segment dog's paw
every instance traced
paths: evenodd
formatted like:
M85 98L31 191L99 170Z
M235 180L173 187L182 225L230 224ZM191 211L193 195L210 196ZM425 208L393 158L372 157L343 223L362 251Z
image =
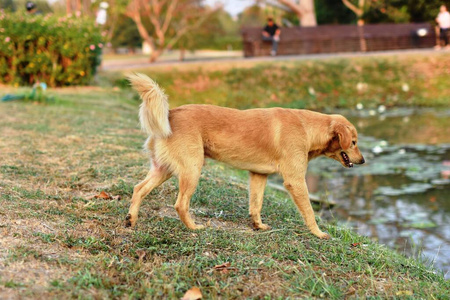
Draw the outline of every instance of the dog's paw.
M318 234L317 233L317 237L324 240L328 240L332 238L331 237L328 233L322 232Z
M125 227L134 227L135 224L135 220L133 223L131 214L127 214L127 215L125 219Z
M205 227L205 225L195 225L195 227L191 229L193 229L194 230L198 230L206 228Z
M261 224L259 225L254 225L254 230L259 230L263 231L270 230L271 228L271 226L265 224Z

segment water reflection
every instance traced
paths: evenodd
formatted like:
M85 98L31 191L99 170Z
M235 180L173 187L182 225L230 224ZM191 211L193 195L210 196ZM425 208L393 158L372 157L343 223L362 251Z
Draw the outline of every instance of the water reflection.
M353 227L360 234L370 236L382 243L408 255L422 255L445 273L450 278L450 164L450 110L433 111L429 110L393 110L382 116L372 117L365 116L363 112L349 117L361 135L359 144L368 164L350 169L343 169L339 164L324 158L311 161L308 171L307 182L310 193L337 203L336 207L322 210L323 217L331 222L336 221L340 224Z

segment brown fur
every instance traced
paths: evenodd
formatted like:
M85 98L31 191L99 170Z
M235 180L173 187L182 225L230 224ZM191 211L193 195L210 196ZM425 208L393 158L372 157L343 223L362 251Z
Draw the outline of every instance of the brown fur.
M357 146L357 132L353 125L341 115L327 115L306 110L276 108L239 110L209 105L185 105L169 111L166 119L152 120L147 124L141 124L150 134L145 146L150 152L152 166L146 178L135 187L126 225L134 226L137 220L138 211L142 200L150 191L174 175L179 179L179 192L175 207L182 221L188 228L197 229L204 227L194 223L188 211L190 199L196 188L205 158L211 158L250 172L250 201L249 212L256 229L266 229L270 227L262 223L260 213L268 174L279 173L283 177L285 187L289 192L312 233L321 238L330 238L318 228L309 199L305 179L308 161L322 155L335 159L346 167L350 165L345 163L342 152L347 154L351 163L361 164L365 161ZM136 86L135 81L139 81L139 91L148 108L154 100L153 95L160 95L157 84L144 75L129 75L130 81ZM159 131L151 128L167 128L167 119L170 124L168 135L150 133ZM141 116L164 115L164 111L143 112L141 107ZM168 107L160 103L152 109Z

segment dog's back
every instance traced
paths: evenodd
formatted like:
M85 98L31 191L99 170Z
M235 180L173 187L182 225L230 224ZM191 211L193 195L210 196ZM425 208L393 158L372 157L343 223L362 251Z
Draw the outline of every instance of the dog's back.
M140 94L143 101L140 108L140 120L142 129L150 135L146 145L155 163L167 167L177 175L183 164L203 164L204 158L210 158L227 163L237 168L264 174L278 172L283 153L288 153L294 151L308 152L310 144L308 131L304 129L304 122L308 123L308 118L312 118L316 121L323 120L322 124L327 127L329 116L314 112L279 108L239 110L211 105L200 105L196 104L186 105L169 110L167 97L155 82L145 75L137 74L128 77L133 86Z
M183 148L194 147L193 143L200 143L202 151L202 156L224 162L238 168L258 172L271 173L276 172L277 161L281 154L280 149L283 112L278 109L265 109L239 110L210 105L193 105L183 106L170 110L169 118L173 133L166 141L162 142L172 149L178 144L183 144Z

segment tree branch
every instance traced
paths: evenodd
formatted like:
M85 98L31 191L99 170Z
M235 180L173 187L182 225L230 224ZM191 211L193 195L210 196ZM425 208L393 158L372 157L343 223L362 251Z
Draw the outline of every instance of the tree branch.
M277 1L291 9L293 12L297 14L300 19L303 16L304 12L304 10L301 4L297 4L291 1L287 0L277 0Z
M166 18L162 27L162 29L161 29L164 34L166 33L168 28L170 24L170 22L173 16L173 14L177 6L178 2L178 0L174 0L172 1L171 1L170 5L167 10L166 17Z
M352 3L348 0L342 0L342 1L344 4L346 6L355 13L358 17L359 19L363 14L363 6L358 8ZM364 0L360 1L360 5L362 1L363 5L364 4Z
M160 17L162 8L161 7L161 3L156 0L151 0L152 4L153 14L150 10L150 12L146 14L148 15L150 20L153 25L160 44L164 44L165 40L164 32L161 29L161 23L159 17ZM166 15L166 19L167 21L167 17Z
M218 6L212 9L203 9L198 0L131 0L125 13L128 16L134 21L142 38L148 43L152 50L150 61L155 61L167 48L172 47L189 31L197 28L207 20L210 16L222 7ZM145 18L145 21L149 21L151 25L151 29L147 29L141 18Z
M176 44L178 41L187 31L192 30L197 28L208 19L210 15L211 15L221 8L221 6L217 6L217 7L213 9L206 13L203 13L201 18L199 19L198 19L196 23L190 26L183 26L183 28L179 30L175 36L169 41L166 47L169 48Z
M134 0L130 2L130 3L127 10L126 15L130 17L136 24L138 30L142 38L149 44L152 49L155 49L155 44L153 39L148 33L145 27L142 22L140 14L140 9L139 0Z

